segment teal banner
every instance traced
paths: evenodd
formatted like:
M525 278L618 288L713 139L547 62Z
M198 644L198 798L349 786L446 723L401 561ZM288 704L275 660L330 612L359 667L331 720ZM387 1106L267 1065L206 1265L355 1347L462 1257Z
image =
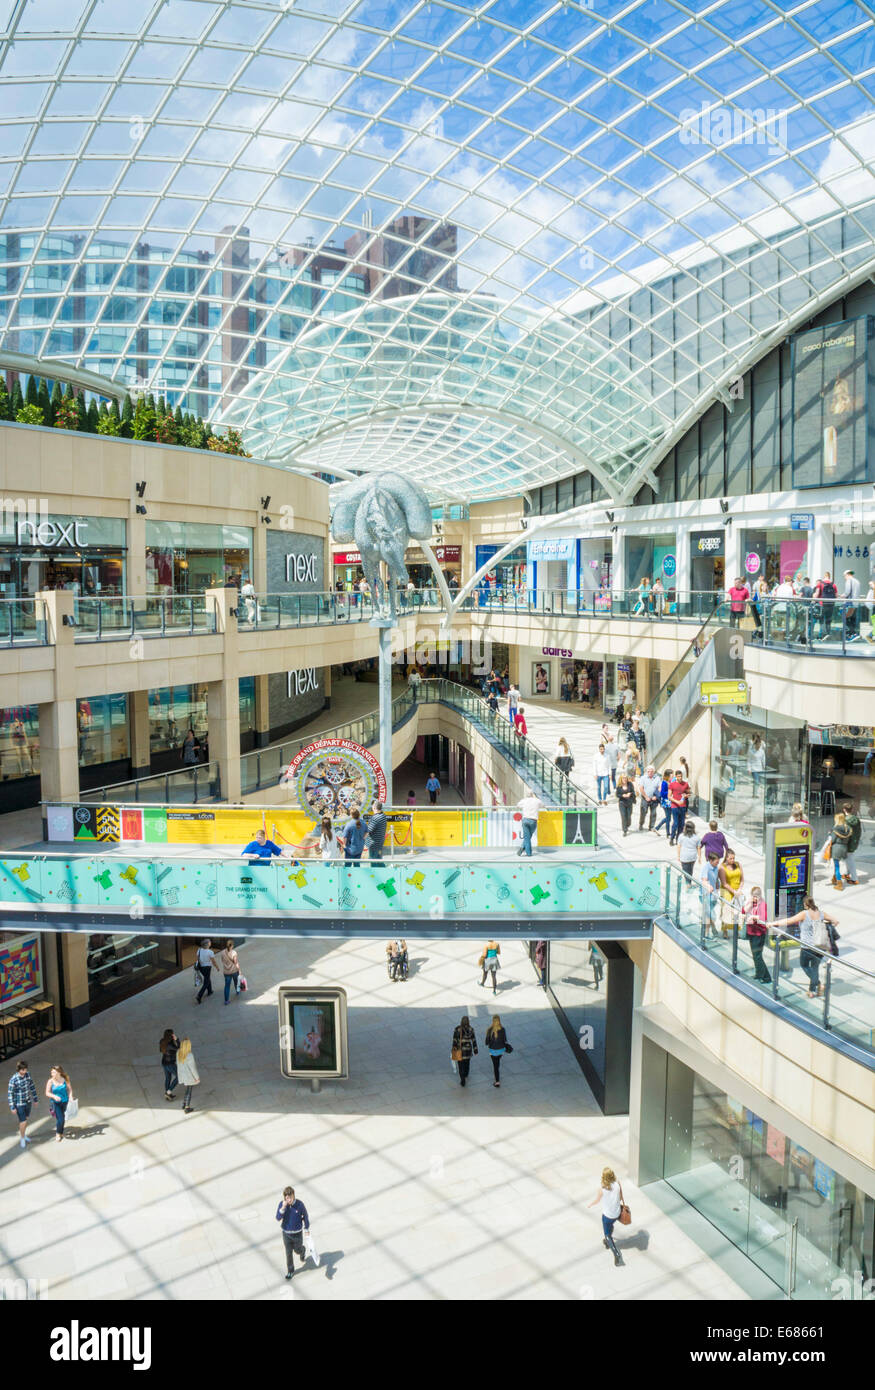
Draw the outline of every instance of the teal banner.
M662 866L621 861L567 862L546 856L526 861L457 863L409 858L380 865L363 862L356 866L309 861L252 866L235 860L184 859L179 856L127 859L120 856L7 855L0 860L0 904L30 905L51 911L75 908L100 908L135 918L146 914L206 914L227 911L257 914L342 915L355 919L378 915L423 918L547 915L566 914L584 917L594 913L651 913L664 902Z

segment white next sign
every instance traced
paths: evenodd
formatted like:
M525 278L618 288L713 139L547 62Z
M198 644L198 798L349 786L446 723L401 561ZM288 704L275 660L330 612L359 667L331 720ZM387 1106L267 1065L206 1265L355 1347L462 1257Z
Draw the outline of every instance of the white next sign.
M316 565L317 558L315 554L308 555L298 554L286 554L285 559L285 572L286 582L316 582L317 578Z
M318 688L318 678L316 668L308 668L287 672L287 694L288 698L301 695Z

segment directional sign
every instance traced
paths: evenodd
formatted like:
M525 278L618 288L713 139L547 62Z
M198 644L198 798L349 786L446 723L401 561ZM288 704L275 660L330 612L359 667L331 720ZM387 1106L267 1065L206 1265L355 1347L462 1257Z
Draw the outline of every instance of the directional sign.
M749 688L746 682L742 680L718 680L699 682L699 704L705 706L713 706L734 705L745 706L750 703L750 695Z

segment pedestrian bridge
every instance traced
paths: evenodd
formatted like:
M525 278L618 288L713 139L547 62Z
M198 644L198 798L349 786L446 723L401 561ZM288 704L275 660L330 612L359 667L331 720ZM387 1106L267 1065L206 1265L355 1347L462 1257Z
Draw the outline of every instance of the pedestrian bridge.
M484 931L533 938L650 938L653 917L667 909L672 888L668 866L618 859L574 857L566 852L522 858L411 855L392 861L333 864L314 859L280 860L254 865L229 857L177 853L15 853L0 858L0 905L8 917L39 924L42 930L89 931L96 923L116 930L120 918L137 923L137 930L170 934L188 933L382 937L396 930L407 937L483 936Z

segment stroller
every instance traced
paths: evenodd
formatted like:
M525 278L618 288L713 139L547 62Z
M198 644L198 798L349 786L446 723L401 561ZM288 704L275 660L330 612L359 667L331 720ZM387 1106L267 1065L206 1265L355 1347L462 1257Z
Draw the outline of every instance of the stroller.
M389 978L393 982L399 979L407 980L409 971L407 945L405 940L399 940L387 942L386 951L387 969Z

